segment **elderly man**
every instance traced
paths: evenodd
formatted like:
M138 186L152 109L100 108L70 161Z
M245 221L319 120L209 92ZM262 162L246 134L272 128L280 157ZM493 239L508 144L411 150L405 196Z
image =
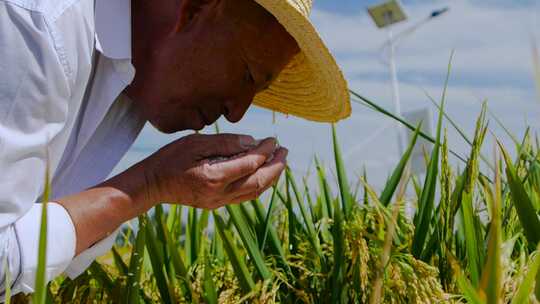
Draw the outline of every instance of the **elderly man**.
M197 130L213 123L222 115L232 122L238 122L251 104L317 121L336 121L349 115L350 108L345 81L335 62L307 18L311 7L311 0L161 0L157 1L105 0L0 0L0 295L6 289L5 274L11 273L13 292L32 292L37 264L37 248L46 172L50 172L51 193L48 205L47 280L64 272L73 277L78 275L98 256L110 249L120 225L164 201L210 209L255 198L275 182L286 165L287 150L277 146L275 139L269 138L260 142L247 135L191 135L174 142L119 175L107 179L112 169L129 148L147 121L162 132L170 133L188 129Z

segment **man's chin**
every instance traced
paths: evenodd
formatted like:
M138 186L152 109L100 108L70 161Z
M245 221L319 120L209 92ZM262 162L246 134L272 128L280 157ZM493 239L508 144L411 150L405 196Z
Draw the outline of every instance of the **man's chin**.
M166 134L172 134L186 129L183 128L178 128L178 126L167 125L165 124L157 123L150 121L151 125L160 132Z
M163 124L152 122L150 122L154 128L155 127L159 132L166 134L170 134L177 133L177 132L189 130L200 131L206 127L206 126L203 121L202 123L196 122L189 126L181 125L173 125Z

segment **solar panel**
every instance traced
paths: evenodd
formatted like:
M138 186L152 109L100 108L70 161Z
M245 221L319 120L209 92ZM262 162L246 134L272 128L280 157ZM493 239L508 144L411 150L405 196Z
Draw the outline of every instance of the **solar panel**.
M378 5L372 6L368 8L368 12L377 26L377 27L382 28L386 27L390 25L404 21L408 18L407 17L401 4L398 0L390 0Z

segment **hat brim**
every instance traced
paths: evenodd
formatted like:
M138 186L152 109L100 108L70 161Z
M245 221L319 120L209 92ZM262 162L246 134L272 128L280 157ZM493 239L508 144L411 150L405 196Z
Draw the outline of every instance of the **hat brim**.
M254 0L274 16L297 42L301 50L278 76L269 88L256 95L253 104L270 110L300 117L308 120L320 122L336 122L350 116L351 111L350 100L347 83L334 58L322 40L311 22L287 1L267 0ZM304 8L307 16L308 8Z

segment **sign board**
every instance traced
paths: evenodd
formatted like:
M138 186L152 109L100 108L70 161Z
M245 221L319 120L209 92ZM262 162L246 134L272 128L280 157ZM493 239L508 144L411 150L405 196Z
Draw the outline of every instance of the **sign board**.
M426 154L429 160L429 157L433 149L433 144L422 137L419 136L412 153L410 161L411 167L411 173L418 175L424 174L427 168L426 161ZM416 127L421 121L422 123L421 131L427 135L433 136L433 115L430 108L425 108L418 110L404 113L403 116L407 122ZM407 137L406 146L410 143L414 134L415 133L407 128Z

